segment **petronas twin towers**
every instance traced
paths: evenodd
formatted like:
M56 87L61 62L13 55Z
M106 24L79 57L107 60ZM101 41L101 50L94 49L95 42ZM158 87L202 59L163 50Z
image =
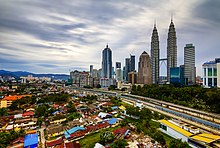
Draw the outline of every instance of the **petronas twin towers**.
M158 84L159 82L159 78L160 62L160 54L159 41L159 37L158 32L156 26L156 24L154 24L154 26L151 39L151 64L152 82L154 84ZM177 67L177 41L175 28L172 20L171 18L171 23L170 23L168 35L167 42L167 79L168 83L170 80L170 68L173 67Z

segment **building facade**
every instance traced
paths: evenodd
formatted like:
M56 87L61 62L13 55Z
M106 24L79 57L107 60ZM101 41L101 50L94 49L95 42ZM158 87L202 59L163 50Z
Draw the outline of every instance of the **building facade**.
M186 44L186 46L184 48L184 75L187 80L188 78L188 84L195 84L196 80L195 67L195 46L192 45L194 44Z
M210 61L206 62L202 65L203 73L203 86L206 87L220 87L220 58L216 58L214 61Z
M72 81L72 85L74 85L78 87L82 87L90 85L89 84L89 72L81 72L76 70L71 72L70 73L70 78Z
M154 84L158 84L159 82L159 61L160 55L159 51L160 53L159 46L159 37L158 32L156 26L156 25L155 23L151 38L151 65L152 79L152 83Z
M132 71L128 73L128 83L131 83L133 85L137 83L137 72L136 71Z
M135 55L130 55L130 69L129 73L131 71L135 71Z
M173 67L177 67L177 40L175 28L174 24L171 18L171 22L169 28L167 42L167 81L170 82L170 68Z
M184 72L184 66L179 66L181 67L174 67L170 68L170 83L174 85L175 86L181 86L185 85Z
M136 83L141 84L152 84L151 71L151 62L150 57L148 53L144 51L140 56L138 66L138 82Z
M125 75L125 79L124 79L127 83L128 79L128 74L130 71L130 66L131 68L130 62L130 58L126 58L125 61L125 72L124 70Z
M116 62L116 64L115 77L117 82L120 81L124 80L123 79L123 72L121 68L121 62Z
M109 49L108 45L107 43L106 47L102 52L102 78L112 78L112 52L110 48Z

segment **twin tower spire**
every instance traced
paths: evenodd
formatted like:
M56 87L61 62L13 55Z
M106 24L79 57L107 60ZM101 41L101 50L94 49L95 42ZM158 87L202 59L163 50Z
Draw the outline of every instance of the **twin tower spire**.
M160 68L160 54L159 41L159 37L158 32L156 26L156 20L154 23L154 26L151 38L151 64L152 82L153 84L157 84L159 83L159 79L160 73L159 74ZM177 65L177 42L176 33L172 17L171 20L168 33L167 44L167 58L164 60L167 60L167 81L170 82L170 68L172 67L176 67Z

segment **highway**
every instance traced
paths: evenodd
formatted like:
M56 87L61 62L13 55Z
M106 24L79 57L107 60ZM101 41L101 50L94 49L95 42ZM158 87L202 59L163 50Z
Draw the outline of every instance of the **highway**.
M116 92L99 90L94 89L90 89L76 88L83 91L96 93L99 94L104 94L112 96L116 96L121 97L124 102L131 102L128 104L133 104L137 101L142 102L144 107L148 108L149 109L173 118L180 120L211 132L216 134L220 134L220 124L219 126L220 120L220 116L216 114L206 112L186 107L158 100L150 98L124 93L120 93Z

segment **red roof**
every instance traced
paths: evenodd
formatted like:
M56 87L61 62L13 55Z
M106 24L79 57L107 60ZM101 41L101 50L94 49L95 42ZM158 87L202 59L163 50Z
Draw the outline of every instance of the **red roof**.
M128 128L120 128L116 129L113 131L114 135L118 135L119 134L124 135L126 133L127 129Z
M33 111L29 111L22 114L23 117L28 116L33 116L34 114L34 112Z
M24 138L20 137L18 138L13 141L12 140L12 144L20 143L24 143Z
M46 142L46 146L49 147L53 147L59 145L61 145L63 143L63 139L61 138L57 139L52 141Z
M67 148L81 148L80 145L80 143L72 142L68 143L65 143L66 147Z

